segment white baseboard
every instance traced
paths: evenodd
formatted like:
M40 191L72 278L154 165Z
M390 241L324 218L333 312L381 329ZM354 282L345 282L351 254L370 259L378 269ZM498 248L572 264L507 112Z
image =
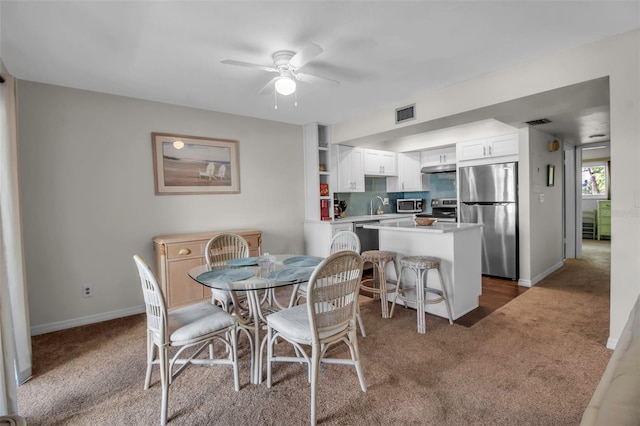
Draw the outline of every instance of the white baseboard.
M609 337L606 344L606 348L614 350L616 348L618 341L618 339L613 338Z
M552 273L559 269L565 264L563 260L549 268L530 280L523 279L519 279L518 285L526 287L531 287L541 281Z
M124 309L113 311L67 320L50 323L31 327L31 335L33 336L80 326L120 318L145 312L145 304Z

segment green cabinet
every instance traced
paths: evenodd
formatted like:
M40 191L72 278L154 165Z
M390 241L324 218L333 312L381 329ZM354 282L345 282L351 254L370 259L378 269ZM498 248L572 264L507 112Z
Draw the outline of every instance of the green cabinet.
M597 219L597 239L599 240L603 237L611 237L611 200L598 200Z

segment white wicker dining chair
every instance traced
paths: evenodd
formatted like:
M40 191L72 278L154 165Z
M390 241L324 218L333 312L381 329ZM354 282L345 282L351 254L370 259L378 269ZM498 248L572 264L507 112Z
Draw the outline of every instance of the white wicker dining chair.
M329 253L332 254L341 251L353 251L360 254L361 244L358 235L351 231L339 231L332 237L329 248ZM295 300L295 304L298 304L301 299L306 298L308 283L302 283L294 290L296 291ZM357 319L361 334L364 338L366 334L358 305Z
M223 268L227 268L227 261L249 257L249 247L247 242L242 236L231 233L222 233L209 240L205 248L205 257L208 267L212 269ZM216 289L211 289L212 293L212 303L219 303L225 311L229 312L236 308L236 304L247 298L245 292L236 292L233 296L229 291Z
M138 269L145 301L147 321L147 368L144 389L148 389L150 385L153 365L158 364L160 368L160 378L162 389L161 412L161 424L165 425L167 421L169 387L175 378L190 364L209 365L231 365L233 369L235 391L239 391L236 318L219 307L207 302L198 303L167 313L164 297L155 276L143 259L135 254L134 260ZM214 358L214 342L220 342L225 346L226 358ZM209 358L203 358L198 356L209 347ZM169 348L177 348L176 352L170 357ZM175 364L181 366L174 371Z
M362 391L366 393L366 386L361 366L356 334L356 317L363 262L359 254L352 251L340 251L323 260L316 268L310 278L306 304L298 305L273 313L267 317L267 388L272 386L272 363L279 362L307 363L309 380L311 384L311 402L310 417L312 426L316 424L316 400L320 363L354 365ZM328 348L338 342L344 342L349 348L350 358L339 359L325 357ZM294 345L296 356L274 355L274 347L278 339L282 339ZM311 346L311 355L307 354L303 346Z

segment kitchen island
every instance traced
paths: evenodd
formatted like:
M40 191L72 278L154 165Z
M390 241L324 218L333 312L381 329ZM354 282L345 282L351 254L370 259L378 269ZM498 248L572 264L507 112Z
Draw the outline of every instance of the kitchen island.
M479 297L482 292L481 257L481 233L482 225L467 223L436 223L430 226L418 226L411 220L402 219L378 224L365 224L365 228L379 230L379 249L398 253L398 261L404 256L434 256L441 259L440 269L449 298L453 319L457 319L479 306ZM425 305L424 311L447 319L447 313L444 304ZM403 286L415 286L415 276L407 268L402 278ZM429 273L427 286L440 289L436 273ZM387 277L394 282L397 278L392 270ZM415 304L409 303L408 306L415 309ZM394 296L390 293L390 302ZM397 304L403 304L401 300Z

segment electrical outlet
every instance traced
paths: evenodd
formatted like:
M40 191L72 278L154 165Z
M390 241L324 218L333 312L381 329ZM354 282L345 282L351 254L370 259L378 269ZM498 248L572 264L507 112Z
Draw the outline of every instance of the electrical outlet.
M539 202L542 203L544 202L544 193L540 193L539 196Z
M383 205L388 205L389 203L389 199L387 198L383 198Z
M93 286L91 285L85 285L82 289L82 296L85 298L94 296L93 295Z

